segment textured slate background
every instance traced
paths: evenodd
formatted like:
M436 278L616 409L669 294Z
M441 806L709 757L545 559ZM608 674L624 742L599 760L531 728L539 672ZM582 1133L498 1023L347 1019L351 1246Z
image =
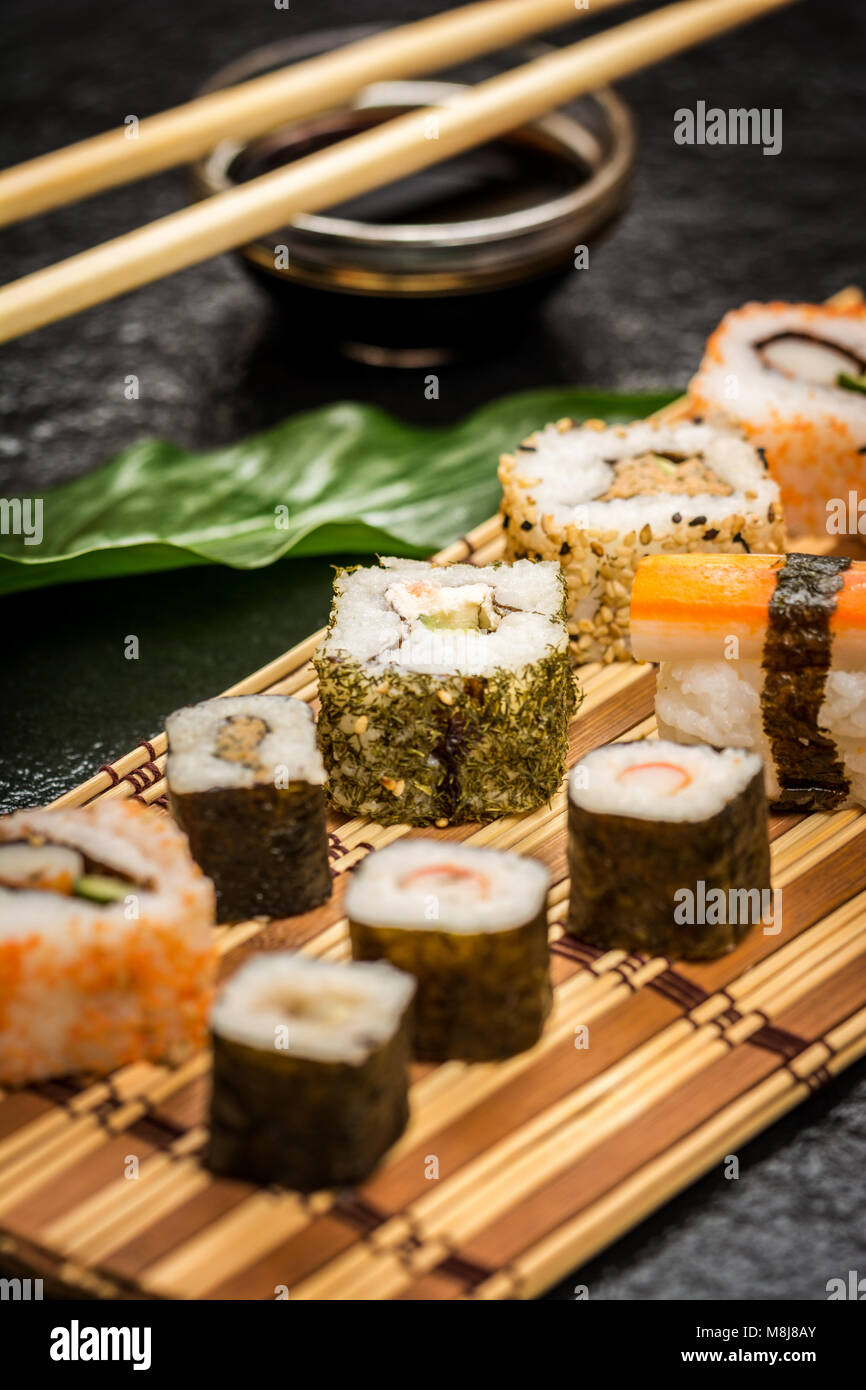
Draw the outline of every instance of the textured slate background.
M797 6L622 85L642 126L640 166L630 210L592 258L592 269L569 279L534 330L503 344L495 361L442 368L439 402L424 400L423 373L382 372L338 362L310 361L300 332L288 336L230 258L220 259L0 349L0 493L33 492L89 469L137 437L154 432L197 447L232 440L304 406L346 397L369 400L422 423L444 422L507 390L565 382L633 389L686 384L708 332L727 308L750 297L820 299L847 282L864 283L862 179L864 15L858 0ZM4 604L1 808L45 801L159 727L163 713L180 703L212 694L286 648L325 620L329 587L328 560L289 562L256 574L195 570L20 596ZM739 1182L714 1172L564 1284L556 1296L568 1299L579 1282L601 1299L821 1299L827 1278L866 1266L862 1176L866 1133L866 1066L861 1065L742 1151ZM181 101L216 68L259 44L330 24L414 18L441 8L434 0L292 0L289 12L259 0L154 0L128 8L103 0L65 0L63 6L4 0L0 52L1 166ZM10 279L178 207L184 198L182 176L174 172L0 232L0 280ZM753 148L681 148L672 143L673 111L703 99L710 105L783 108L784 152L772 159ZM123 638L133 632L141 638L141 660L123 660ZM141 378L141 399L128 403L121 388L128 372Z

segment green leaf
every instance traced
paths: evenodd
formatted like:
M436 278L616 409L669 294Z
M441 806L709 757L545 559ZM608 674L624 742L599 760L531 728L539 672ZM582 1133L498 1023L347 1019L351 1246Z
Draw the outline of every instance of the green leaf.
M866 374L862 375L856 375L845 373L838 373L836 381L837 386L852 391L866 394Z
M543 423L568 415L578 420L597 416L614 422L643 417L671 401L675 392L627 396L603 392L556 388L519 394L490 403L456 425L443 428L409 426L374 407L346 401L301 414L235 445L205 453L192 453L160 440L144 440L89 474L44 495L41 544L27 544L24 535L0 535L0 594L44 585L218 562L239 568L260 568L287 554L306 555L339 551L423 556L443 546L493 514L498 505L497 457Z

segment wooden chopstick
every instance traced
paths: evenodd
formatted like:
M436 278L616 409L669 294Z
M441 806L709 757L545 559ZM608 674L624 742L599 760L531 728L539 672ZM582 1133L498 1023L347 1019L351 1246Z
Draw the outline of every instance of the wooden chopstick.
M10 339L246 243L279 227L299 213L318 210L389 182L496 137L585 92L639 70L688 47L791 2L787 0L683 0L662 9L552 53L463 92L446 106L415 111L303 159L0 288L0 342Z
M184 105L140 121L133 140L123 126L0 172L0 226L205 155L223 138L246 139L348 100L369 82L411 77L462 62L586 15L573 0L486 0L381 33L251 80L202 96ZM593 13L627 0L592 0Z

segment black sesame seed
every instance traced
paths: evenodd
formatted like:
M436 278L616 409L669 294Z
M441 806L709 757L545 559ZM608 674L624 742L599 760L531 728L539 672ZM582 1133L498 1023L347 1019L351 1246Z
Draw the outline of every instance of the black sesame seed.
M571 549L570 544L566 541L561 545L559 553L561 555L566 555L570 553Z
M502 521L502 528L507 529L510 519L508 515L504 513Z
M518 446L520 450L526 452L537 452L537 447L533 444L528 444L522 443Z
M767 517L769 522L771 523L775 521L775 512L774 507L771 503L768 508Z
M694 518L688 523L691 528L700 525L704 525L708 518L704 515L702 515Z
M532 522L528 520L521 521L521 529L526 532L532 530Z
M769 465L765 449L762 447L758 447L756 451L763 463L765 470L769 468Z
M733 537L733 543L739 542L743 547L745 552L749 554L751 553L750 548L748 544L740 532L738 532Z
M679 524L682 520L682 514L679 512L675 512L672 516L671 520L675 524Z
M709 528L704 534L704 540L713 540L718 536L719 532L717 528Z
M704 422L704 417L701 415L696 415L692 417L693 419L693 423L699 425Z
M866 454L866 445L859 447L857 451L860 454Z

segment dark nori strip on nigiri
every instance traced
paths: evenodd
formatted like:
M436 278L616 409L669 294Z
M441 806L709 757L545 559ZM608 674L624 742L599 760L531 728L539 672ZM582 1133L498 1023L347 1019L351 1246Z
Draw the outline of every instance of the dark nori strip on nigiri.
M820 729L818 721L832 656L831 621L843 582L842 575L852 562L847 558L794 553L786 556L778 571L776 586L769 605L769 618L762 659L765 674L761 698L763 726L771 748L781 791L777 803L789 809L833 809L847 799L850 784L833 739Z
M770 855L767 806L762 770L714 816L698 821L665 821L591 811L569 802L569 833L568 856L571 887L567 931L600 948L643 952L692 959L715 958L735 948L753 926L753 922L681 923L676 922L677 892L704 882L706 894L721 889L727 901L730 889L763 891L770 888Z
M283 788L266 782L249 787L218 787L182 794L170 791L171 812L189 839L192 856L215 885L219 921L235 921L258 915L287 917L308 911L326 901L331 891L325 800L322 786L296 781Z
M357 960L385 960L416 978L418 986L413 1013L413 1055L420 1060L435 1061L454 1059L477 1062L501 1059L528 1049L537 1042L552 1005L546 908L542 907L532 919L510 930L468 932L392 927L349 921L353 956Z
M407 1011L395 1033L360 1065L309 1059L274 1050L259 1049L213 1035L213 1083L206 1165L215 1173L302 1191L353 1184L366 1178L403 1131L408 1119L409 1024Z

